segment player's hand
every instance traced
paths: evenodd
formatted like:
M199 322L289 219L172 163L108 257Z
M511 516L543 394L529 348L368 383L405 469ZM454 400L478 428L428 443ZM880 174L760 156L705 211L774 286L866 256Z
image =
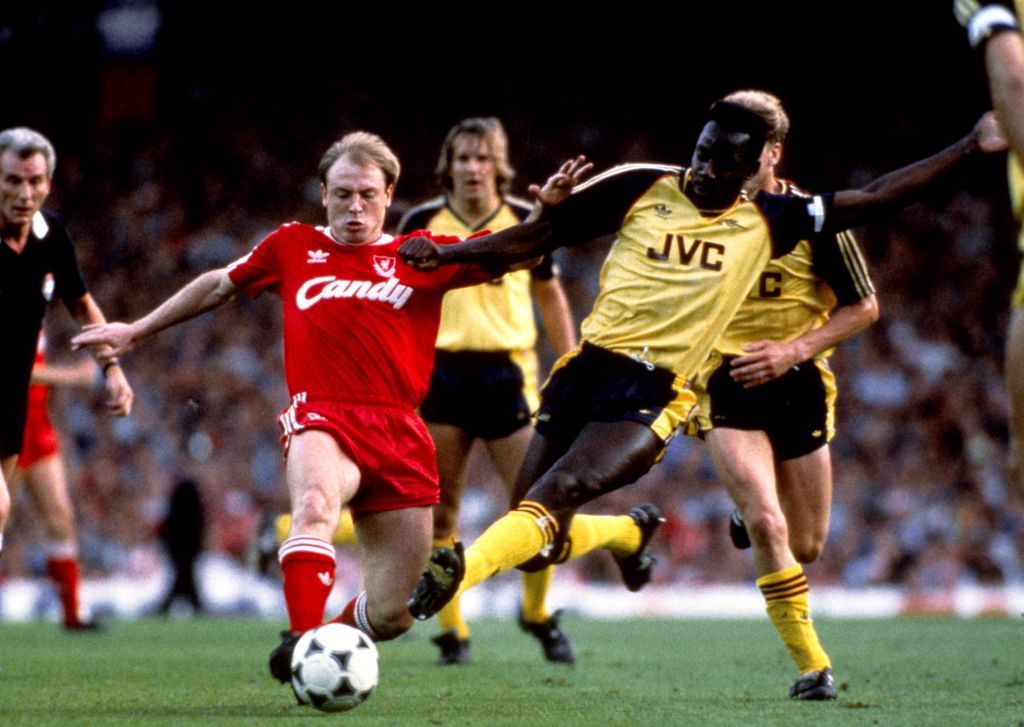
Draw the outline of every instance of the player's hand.
M403 242L398 251L399 256L408 266L421 271L433 271L441 264L441 257L439 247L429 239L422 237L413 237Z
M974 132L979 150L985 153L996 153L1006 151L1009 147L1008 138L994 111L989 111L983 115L974 128Z
M967 30L969 43L974 48L979 48L990 38L997 33L1008 30L1019 30L1018 22L1013 10L1008 3L983 0L954 0L953 11L958 22Z
M745 354L732 360L730 374L733 380L749 389L779 378L797 364L801 363L799 354L792 345L776 341L763 340L744 346Z
M87 347L96 349L94 353L98 361L102 364L110 361L130 350L135 331L131 323L109 322L104 324L90 324L83 326L82 331L71 340L72 349L77 350Z
M127 416L131 411L134 395L120 366L114 363L108 366L105 371L106 408L108 413L113 416Z
M580 155L563 163L557 172L548 178L543 187L535 184L529 186L528 191L535 201L545 207L556 206L569 197L574 187L586 177L593 168L593 164L587 161L586 156Z

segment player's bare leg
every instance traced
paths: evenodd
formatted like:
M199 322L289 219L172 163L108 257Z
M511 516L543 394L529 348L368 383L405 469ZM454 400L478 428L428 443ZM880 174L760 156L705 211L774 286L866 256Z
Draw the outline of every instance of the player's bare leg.
M662 443L649 427L633 421L597 422L587 424L565 454L558 458L527 492L519 506L489 528L466 553L466 573L462 591L495 574L521 564L539 554L556 560L563 549L573 514L577 508L601 495L633 482L649 470L662 448ZM562 449L551 444L538 435L533 439L522 471L528 475L539 470Z
M75 543L76 535L72 506L68 492L64 468L61 459L58 455L52 455L34 463L23 471L24 485L32 501L35 510L43 525L46 536L52 542Z
M716 471L744 519L752 543L757 584L765 598L768 614L798 669L800 676L790 692L790 696L803 699L834 699L836 695L831 673L831 662L821 646L809 615L808 585L802 569L790 551L787 523L778 498L773 450L765 432L715 427L707 436Z
M17 459L17 455L12 455L0 460L0 551L2 551L3 543L3 536L10 513L12 501L9 484L14 471Z
M63 608L64 624L67 629L94 629L97 625L95 621L80 619L79 592L80 570L78 562L77 536L72 505L68 492L66 473L61 457L56 453L34 463L23 471L21 475L37 515L43 524L47 540L47 573L56 585Z
M1008 480L1020 498L1024 500L1024 306L1015 306L1012 311L1008 330L1005 357L1005 378L1010 401L1010 437L1008 447Z
M457 539L457 525L468 459L473 439L466 431L453 425L430 422L425 422L436 449L440 491L440 501L433 509L433 531L432 542L434 547L453 547ZM451 600L437 615L441 633L432 639L441 651L436 663L443 665L468 663L470 630L462 616L458 597Z
M355 624L375 640L387 640L399 636L411 627L413 620L405 602L416 584L431 552L432 522L431 507L415 507L364 514L356 519L357 540L362 564L365 591L364 624L356 605Z
M540 642L546 659L558 663L575 663L575 653L571 641L559 625L559 613L550 614L545 606L554 570L554 565L539 570L522 574L522 602L519 618L520 627ZM531 439L532 431L531 427L523 427L509 436L487 442L488 453L510 496L514 496L518 473L523 462Z
M787 524L776 493L775 467L773 452L767 436L763 432L721 428L715 428L706 435L716 471L741 514L753 543L755 573L759 576L778 571L797 564L789 548Z
M356 494L360 480L360 470L329 433L313 429L306 429L292 436L289 443L285 474L291 503L292 517L290 533L279 549L284 594L289 618L290 629L282 633L283 642L270 654L270 673L281 682L289 682L291 655L299 635L323 623L325 605L334 584L335 568L335 554L331 538L337 526L341 507Z
M427 428L437 451L437 461L440 487L441 491L439 504L434 508L433 521L433 534L436 539L449 538L455 535L468 458L473 440L463 429L452 425L426 422Z
M778 480L777 487L780 504L788 525L790 550L797 561L804 564L812 563L819 557L826 544L829 528L832 493L832 473L830 448L826 445L810 453L793 459L779 461L776 466Z

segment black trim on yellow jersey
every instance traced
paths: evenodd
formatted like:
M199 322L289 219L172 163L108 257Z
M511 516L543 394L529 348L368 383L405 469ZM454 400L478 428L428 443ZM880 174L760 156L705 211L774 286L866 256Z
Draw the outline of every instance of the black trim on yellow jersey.
M613 168L577 187L569 199L545 212L545 218L551 220L555 239L560 246L577 245L618 231L630 210L658 181L667 175L684 178L689 170L669 165L631 164ZM829 194L806 199L789 195L778 195L759 192L751 198L738 198L736 205L751 203L758 209L768 228L772 257L780 257L792 251L799 242L813 236L823 228L832 204L833 195ZM716 213L726 215L727 210Z
M519 222L524 222L532 210L532 204L522 199L511 196L502 197L502 202L485 221L472 228L455 211L450 205L446 196L438 196L413 207L403 216L398 225L396 235L402 235L416 230L433 229L433 219L444 210L465 226L467 235L487 228L489 223L507 207ZM542 257L541 262L529 270L531 279L545 281L558 277L558 271L551 254ZM500 284L503 278L499 278L489 284Z
M854 238L847 230L834 235L821 235L811 240L813 255L812 272L826 282L832 288L839 306L851 305L873 294L875 289L867 271L866 265Z
M429 229L429 221L442 209L446 206L446 199L443 195L426 201L410 209L401 219L397 227L396 235L402 235L415 230Z

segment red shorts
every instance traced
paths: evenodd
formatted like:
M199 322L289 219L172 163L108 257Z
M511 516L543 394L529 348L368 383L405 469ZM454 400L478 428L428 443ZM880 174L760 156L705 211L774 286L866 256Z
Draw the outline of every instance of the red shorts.
M353 404L325 401L306 402L304 393L293 396L292 404L280 413L279 422L282 432L281 440L287 457L291 437L306 429L317 429L329 432L360 470L361 480L357 494L348 504L354 514L436 505L439 501L439 488L434 445L423 422L414 412L391 406Z
M29 405L22 447L15 466L25 469L44 459L57 453L59 449L59 441L58 436L49 419L45 406L35 406Z

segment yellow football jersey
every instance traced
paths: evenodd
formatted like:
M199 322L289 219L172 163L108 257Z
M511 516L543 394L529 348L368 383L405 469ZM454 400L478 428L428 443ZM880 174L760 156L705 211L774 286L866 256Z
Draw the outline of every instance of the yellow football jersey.
M591 313L582 325L582 340L690 378L697 372L771 257L789 252L798 240L811 235L824 220L825 203L820 196L807 201L780 195L759 195L752 199L742 197L726 211L698 210L681 189L687 173L676 166L628 165L604 173L576 189L571 199L549 211L556 237L586 239L618 230L600 275L600 290Z
M875 290L859 247L852 234L846 231L834 236L822 236L814 243L802 240L789 254L768 262L746 299L715 346L715 352L721 356L738 356L744 354L743 345L759 340L791 341L824 324L828 318L829 311L838 304L848 305L871 295ZM783 181L783 194L808 196L788 182ZM818 354L817 358L827 358L830 350Z
M533 348L537 337L531 294L531 282L534 277L551 278L550 263L538 271L523 270L515 271L488 283L449 291L443 299L437 348L450 351L510 351ZM464 238L482 230L499 231L517 224L527 217L531 208L527 202L513 198L506 198L492 216L476 227L471 227L452 210L443 196L424 203L410 210L399 224L399 235L419 229L427 229L437 234Z

